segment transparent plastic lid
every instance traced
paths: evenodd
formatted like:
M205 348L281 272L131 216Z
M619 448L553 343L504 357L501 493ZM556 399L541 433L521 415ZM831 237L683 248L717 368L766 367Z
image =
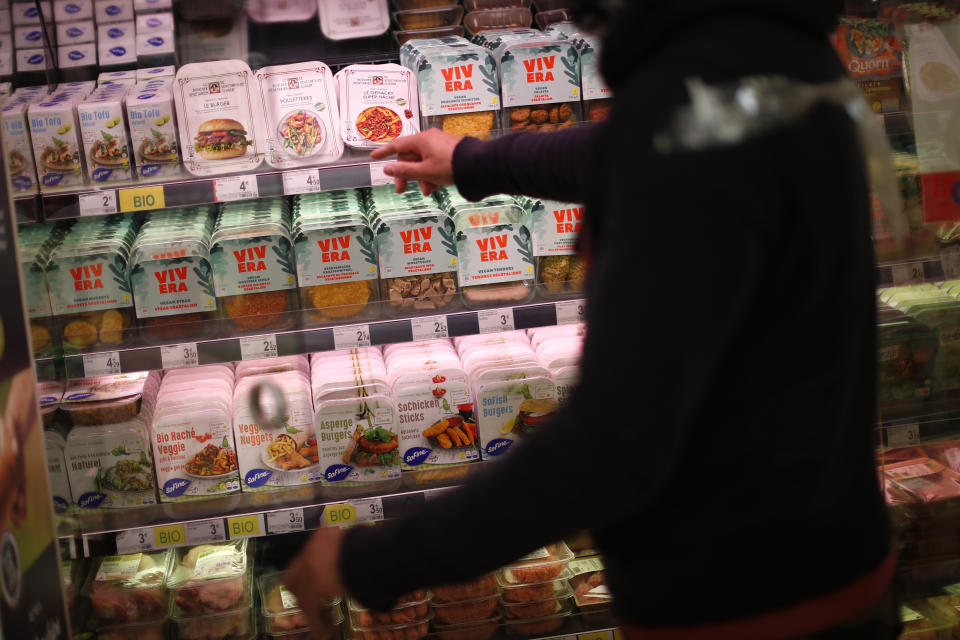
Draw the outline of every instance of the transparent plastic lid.
M93 561L90 578L84 589L86 595L114 592L127 592L145 589L155 589L162 588L171 568L172 550L165 550L160 552L150 553L139 553L98 558Z
M176 551L176 560L167 580L167 587L173 590L225 580L233 580L245 577L248 571L247 562L247 538L220 543L181 548Z

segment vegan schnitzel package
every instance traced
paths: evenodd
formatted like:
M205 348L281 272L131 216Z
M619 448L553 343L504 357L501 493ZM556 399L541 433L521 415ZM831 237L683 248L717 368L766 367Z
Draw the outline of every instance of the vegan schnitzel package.
M351 65L338 72L335 77L338 88L342 138L346 145L358 149L372 149L383 145L403 136L419 133L420 129L419 103L416 78L413 71L396 64Z

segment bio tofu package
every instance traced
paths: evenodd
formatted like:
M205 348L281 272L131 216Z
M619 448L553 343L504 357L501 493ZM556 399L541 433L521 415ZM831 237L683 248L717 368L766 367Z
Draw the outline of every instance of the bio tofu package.
M336 74L338 89L341 123L341 133L345 145L360 149L369 149L378 147L404 135L413 135L420 131L420 119L416 78L411 70L395 64L375 65L350 65Z
M8 189L14 194L29 194L37 192L37 181L34 157L27 122L27 110L30 102L41 98L42 96L21 93L10 97L4 103L2 109L2 145L6 156L5 161Z
M94 183L99 183L130 180L133 175L133 166L131 160L131 153L124 116L123 99L125 88L121 85L106 84L98 88L83 102L77 106L80 122L88 175Z
M193 63L181 67L177 73L174 93L184 165L190 173L200 176L255 170L261 163L266 149L264 125L264 113L254 77L247 64L239 60L224 60L213 63Z
M126 98L126 105L130 128L130 134L137 173L140 178L158 178L179 175L181 171L179 145L177 135L177 123L172 88L172 78L139 83L128 92Z
M81 20L76 22L57 23L57 41L60 46L95 42L96 38L96 32L93 20Z
M312 61L298 64L265 67L256 72L256 77L267 123L266 139L268 164L281 169L337 160L343 152L336 87L333 75L326 64Z
M82 143L76 115L76 104L83 98L82 93L64 90L48 97L42 102L31 104L28 110L31 137L41 190L83 184L84 179L80 148Z

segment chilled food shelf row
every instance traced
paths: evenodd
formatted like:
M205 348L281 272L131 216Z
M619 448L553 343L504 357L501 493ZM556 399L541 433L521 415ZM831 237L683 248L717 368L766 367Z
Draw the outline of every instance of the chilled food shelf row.
M42 380L52 380L61 377L73 378L205 365L255 359L287 356L369 345L384 345L432 338L455 337L576 323L584 320L584 306L582 298L555 302L426 316L276 333L153 346L144 346L53 358L38 358L37 363L38 377Z

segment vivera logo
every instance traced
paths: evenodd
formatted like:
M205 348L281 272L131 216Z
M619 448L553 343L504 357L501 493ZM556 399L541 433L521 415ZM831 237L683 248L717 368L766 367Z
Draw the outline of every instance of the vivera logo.
M476 240L480 253L480 258L481 262L489 262L509 259L506 249L508 242L508 238L507 233L495 236L482 238Z
M185 292L189 291L186 281L188 272L188 267L184 266L155 272L154 274L158 282L158 289L160 294L167 294Z
M329 262L346 261L350 260L349 250L350 244L350 235L333 237L328 239L317 240L317 243L321 250L321 258L322 262Z
M430 226L425 226L404 231L400 231L400 235L404 245L403 252L407 254L427 252L432 251L430 242L433 228Z
M273 471L265 469L253 469L245 475L244 480L247 486L253 488L257 488L265 485L273 475Z
M351 465L335 464L326 468L324 472L324 477L327 482L337 482L345 480L349 475L353 468Z
M444 92L464 91L473 89L472 83L471 79L473 75L473 63L463 65L459 65L452 67L441 69L441 73L444 79Z
M526 78L526 83L534 83L553 82L555 79L553 71L556 63L556 56L549 56L541 57L525 60L523 62L524 66L527 73Z
M187 489L192 484L191 480L180 478L172 478L165 483L162 489L164 494L169 497L177 497L182 496Z
M486 212L478 214L471 214L468 216L471 226L476 227L490 225L495 225L499 223L499 211L494 211L492 212Z
M237 262L237 268L239 273L246 273L266 270L265 260L267 245L262 245L233 251L234 256Z
M99 289L103 289L102 277L103 267L103 263L95 263L93 264L80 266L69 269L73 282L75 291L81 291Z
M584 211L584 207L577 207L566 209L554 210L553 213L557 224L556 229L556 233L579 233Z

